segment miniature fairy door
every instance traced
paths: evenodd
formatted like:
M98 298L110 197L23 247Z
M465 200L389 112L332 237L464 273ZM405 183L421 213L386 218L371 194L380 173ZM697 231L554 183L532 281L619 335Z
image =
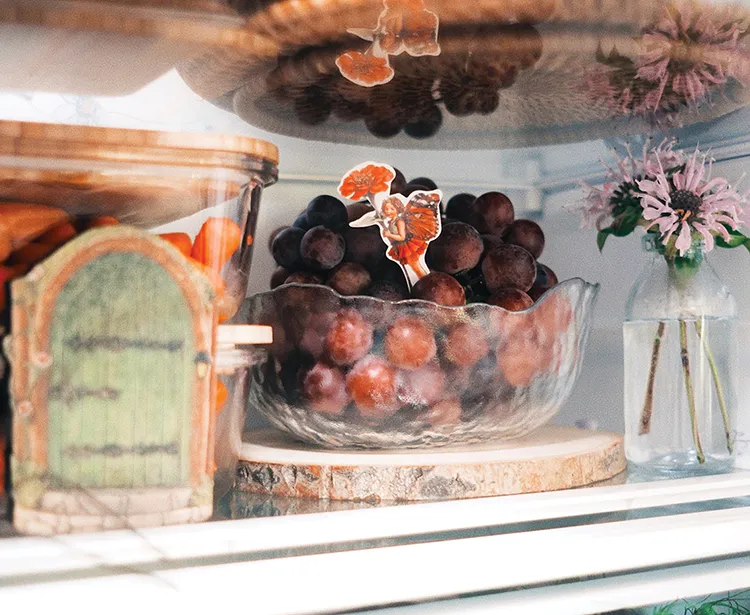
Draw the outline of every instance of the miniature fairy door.
M140 230L122 228L97 231L70 243L14 287L14 317L18 322L13 335L15 428L14 457L47 476L45 483L52 489L84 488L125 489L188 487L201 488L212 475L212 429L209 367L215 332L214 296L210 284L170 245Z
M168 272L139 253L111 253L92 261L71 278L58 296L52 317L50 351L56 359L50 369L48 448L50 474L59 478L63 484L109 487L177 486L189 482L191 415L194 401L193 380L197 350L192 331L191 316L180 288Z

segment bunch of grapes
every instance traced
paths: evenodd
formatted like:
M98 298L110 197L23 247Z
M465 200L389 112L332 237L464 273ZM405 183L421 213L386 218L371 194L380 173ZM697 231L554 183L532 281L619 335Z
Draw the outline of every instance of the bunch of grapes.
M377 227L353 228L348 225L373 209L368 203L356 203L346 206L337 198L326 195L316 196L290 227L282 227L272 233L269 246L278 267L271 277L271 289L290 283L326 284L343 296L366 295L392 301L413 298L431 301L441 305L456 306L479 302L493 304L512 311L528 309L544 293L559 282L552 269L537 261L544 250L545 236L539 225L532 220L516 219L513 204L507 196L499 192L487 192L478 197L465 193L456 194L446 202L442 217L442 233L428 248L426 259L431 272L409 291L400 267L386 257L386 248ZM418 177L408 182L398 170L390 192L408 195L417 190L433 190L438 187L430 178Z

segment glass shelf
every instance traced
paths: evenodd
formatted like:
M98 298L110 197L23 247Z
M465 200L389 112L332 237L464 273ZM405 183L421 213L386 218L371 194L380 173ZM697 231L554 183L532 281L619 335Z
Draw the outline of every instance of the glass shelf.
M0 541L0 599L5 607L17 599L36 606L73 592L97 604L127 581L131 598L168 599L177 589L188 600L208 590L219 603L244 604L256 614L339 612L439 600L443 609L465 603L467 607L514 604L523 598L530 605L547 604L554 598L565 602L567 613L600 612L584 600L591 590L607 608L643 605L683 596L745 588L750 570L750 471L719 476L650 482L635 480L568 491L484 499L374 507L342 503L326 513L265 502L244 499L234 511L254 517L194 525L53 538L7 538ZM248 591L248 582L265 591ZM280 591L291 583L295 591Z

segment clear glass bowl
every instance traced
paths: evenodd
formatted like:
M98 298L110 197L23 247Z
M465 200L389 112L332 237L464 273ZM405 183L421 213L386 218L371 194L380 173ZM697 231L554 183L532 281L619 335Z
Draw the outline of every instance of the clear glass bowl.
M252 366L249 404L275 426L304 441L331 447L395 448L418 447L518 438L549 422L568 397L577 378L599 288L580 279L571 279L551 289L530 309L517 313L483 303L449 308L420 300L390 302L365 296L343 297L326 286L291 284L247 298L235 320L273 326L274 339L265 360Z

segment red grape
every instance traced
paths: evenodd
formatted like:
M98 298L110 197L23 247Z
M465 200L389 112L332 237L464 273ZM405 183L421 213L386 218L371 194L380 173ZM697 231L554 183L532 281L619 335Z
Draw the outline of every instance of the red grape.
M532 306L534 302L529 295L515 288L501 288L492 294L486 303L500 307L510 311L522 311Z
M299 268L302 264L300 249L301 242L306 232L298 228L291 227L280 231L273 241L272 248L272 254L277 264L291 270Z
M478 232L470 225L460 222L454 222L444 226L441 233L429 246L427 254L431 268L450 274L454 274L471 269L479 263L484 247L482 240Z
M337 365L350 365L365 356L373 345L373 327L364 320L360 313L354 310L343 310L337 314L328 332L326 338L326 346L330 357Z
M438 365L429 364L415 370L401 372L399 375L398 388L399 401L404 405L414 405L421 406L434 404L441 399L445 385L445 375Z
M385 350L387 358L393 365L405 369L415 369L428 363L436 355L436 346L433 329L419 318L404 316L396 320L387 332L385 339Z
M531 220L521 219L513 222L504 234L503 238L506 243L519 246L527 250L536 260L540 257L543 251L545 243L545 236L540 226Z
M377 280L371 284L368 294L376 298L388 301L400 301L408 298L409 296L408 291L405 284L398 284L389 280Z
M548 290L558 284L558 279L555 273L547 266L541 263L537 263L537 274L534 283L528 293L531 298L536 301Z
M457 425L461 422L462 408L458 399L450 398L438 402L431 407L424 416L428 423L434 427L445 426L453 426Z
M317 363L303 376L302 389L303 395L306 399L311 409L317 412L328 414L338 414L342 412L349 400L344 376L338 368L321 363Z
M277 267L274 271L271 277L270 282L270 287L272 290L285 283L285 282L288 277L292 273L283 267Z
M511 201L505 194L498 192L488 192L478 197L472 205L474 225L480 233L496 235L500 236L513 221L514 217L514 209Z
M340 234L323 226L315 226L305 233L300 244L300 252L303 261L308 267L319 271L332 269L342 261L345 253L345 241Z
M525 292L530 289L536 276L536 266L533 256L527 251L519 246L504 244L492 249L487 253L482 262L482 271L488 289L492 292L507 287L516 288Z
M356 263L348 262L344 262L337 266L331 273L326 284L342 295L348 296L357 295L364 295L371 282L371 278L369 272L363 266Z
M323 280L320 276L312 273L299 271L301 272L295 272L289 275L284 282L284 284L290 284L294 283L303 284L322 284Z
M439 272L432 272L418 281L412 289L412 296L415 298L434 302L440 305L451 306L460 306L465 305L466 299L464 290L460 283L454 278L447 274Z
M470 366L475 364L488 354L489 348L487 341L481 328L476 325L468 323L462 323L453 327L448 333L444 343L444 353L445 358L454 364L460 366Z
M364 417L373 418L384 418L394 413L399 407L397 391L397 375L395 369L382 359L374 356L367 356L354 365L346 378L347 391L354 401Z

